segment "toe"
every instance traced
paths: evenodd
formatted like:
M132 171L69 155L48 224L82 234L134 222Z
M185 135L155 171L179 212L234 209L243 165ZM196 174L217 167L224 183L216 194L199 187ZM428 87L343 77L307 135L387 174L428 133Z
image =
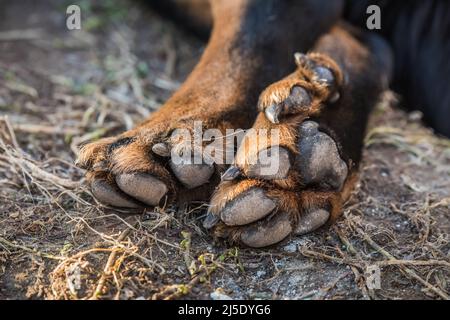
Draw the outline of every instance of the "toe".
M264 110L265 115L267 119L271 122L276 124L280 122L280 117L296 113L303 110L304 111L308 110L311 104L312 100L310 95L306 89L297 85L292 88L288 97L284 100L279 103L273 103Z
M282 147L275 146L268 149L262 150L258 153L258 155L256 163L249 165L246 173L248 177L253 178L258 178L270 180L273 179L282 179L286 177L291 166L289 153L286 149Z
M264 217L274 210L277 204L272 199L268 198L263 190L259 188L251 188L228 203L225 206L220 215L222 221L229 226L245 225L258 220Z
M148 174L142 173L134 173L132 174L121 174L116 177L116 182L120 189L129 195L146 204L150 206L157 206L160 202L163 197L167 193L168 189L166 185L158 179Z
M296 160L297 167L306 185L312 184L318 185L324 189L340 190L347 176L348 172L347 166L340 156L336 144L332 138L318 129L318 123L311 121L306 121L300 126L299 155Z
M191 144L190 140L186 141L183 141L172 144L171 157L169 164L172 171L177 178L186 188L191 189L198 187L204 184L208 183L215 170L212 160L205 163L201 149L196 147Z
M300 86L294 86L291 90L289 97L283 102L284 106L284 113L287 114L294 113L292 112L303 110L307 110L311 105L312 100L310 95L306 89Z
M137 208L140 206L131 200L125 195L115 188L105 180L101 179L94 179L91 185L91 189L93 194L97 200L106 205L117 207L126 208Z
M240 239L242 243L248 246L257 248L264 247L277 243L281 241L289 235L292 231L291 223L289 217L288 213L280 213L271 218L272 219L262 221L245 228L241 234Z
M294 232L297 235L303 235L311 232L317 229L322 226L329 220L330 214L327 210L323 209L316 209L305 213L300 217Z
M203 222L203 225L205 229L210 229L216 225L220 220L220 218L216 215L211 212L208 212L206 217L205 218Z
M78 154L75 164L79 167L87 170L91 169L97 162L103 162L106 156L106 152L110 143L115 139L111 137L112 138L105 138L95 142L89 143L81 147Z
M183 185L189 189L192 189L202 185L208 183L210 179L214 172L214 166L206 164L194 164L190 162L182 163L184 162L176 163L171 160L170 165L172 171L178 179Z
M233 165L227 169L221 177L221 180L224 181L231 181L235 179L241 175L242 174L241 169Z

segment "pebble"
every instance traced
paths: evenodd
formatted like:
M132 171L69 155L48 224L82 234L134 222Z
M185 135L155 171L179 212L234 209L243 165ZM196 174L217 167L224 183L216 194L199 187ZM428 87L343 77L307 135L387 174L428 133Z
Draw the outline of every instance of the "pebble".
M211 299L214 300L234 300L229 296L216 290L210 294Z

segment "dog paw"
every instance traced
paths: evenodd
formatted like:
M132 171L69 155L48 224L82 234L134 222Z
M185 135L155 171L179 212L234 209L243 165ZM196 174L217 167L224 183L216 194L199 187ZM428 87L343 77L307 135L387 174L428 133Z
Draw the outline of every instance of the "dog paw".
M258 105L259 110L264 112L268 120L274 123L279 123L281 118L291 115L301 114L309 116L317 115L321 110L324 104L331 104L337 102L340 97L340 88L343 82L343 76L341 70L334 61L325 55L317 53L304 54L296 53L295 60L298 67L294 73L283 79L269 86L261 93Z
M212 198L209 211L203 226L213 228L216 236L225 237L252 247L263 247L279 242L290 234L301 235L314 231L339 214L344 196L344 186L349 175L349 168L346 162L341 158L337 144L329 135L321 131L318 123L307 120L296 126L297 135L289 135L295 142L285 143L288 136L283 136L278 145L271 145L263 150L254 151L257 161L248 161L252 155L246 147L248 142L247 135L238 151L237 161L225 172L219 185Z
M294 74L267 88L260 99L261 112L252 129L246 133L237 151L234 162L222 176L222 180L212 198L209 211L203 225L213 230L215 236L228 239L251 247L265 247L276 243L291 235L303 235L313 231L333 220L340 214L342 203L348 195L352 185L351 163L342 153L339 142L333 134L321 126L320 113L340 98L334 98L339 93L342 76L340 70L333 61L325 56L316 54L311 56L296 56L300 68Z
M123 208L132 208L151 207L161 205L167 197L172 197L181 190L192 190L209 182L215 171L214 163L202 160L194 161L196 145L191 138L192 130L188 127L172 130L165 125L144 125L115 137L107 138L88 144L81 148L76 164L87 170L86 177L94 196L104 205Z

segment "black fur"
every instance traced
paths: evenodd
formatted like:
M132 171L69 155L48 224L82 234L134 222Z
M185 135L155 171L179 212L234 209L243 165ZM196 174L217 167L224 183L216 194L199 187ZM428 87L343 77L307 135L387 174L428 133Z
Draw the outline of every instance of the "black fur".
M437 132L450 137L450 0L345 0L345 20L365 29L368 16L366 12L368 5L377 4L381 9L381 30L377 32L384 36L393 49L394 61L391 87L403 97L402 105L407 108L423 111L425 121L434 128ZM274 12L278 11L272 6L292 6L287 12L294 13L306 3L310 1L292 0L275 1L269 0L252 1L249 6L252 12L248 12L250 19L245 19L246 23L245 29L257 30L253 24L263 21L270 23L266 18L268 10ZM209 24L201 24L198 19L194 19L178 8L176 0L146 0L159 10L176 18L195 31L206 39L211 27ZM249 33L247 41L269 37L283 37L284 32L275 35L257 31L255 34ZM310 21L311 27L306 30L289 30L307 37L314 28L314 21ZM323 13L330 11L329 6L339 6L340 1L332 0L325 4L319 3L322 8L328 7ZM296 17L284 17L291 20ZM315 19L315 15L311 15L311 19Z
M107 153L109 155L115 150L120 147L126 146L135 141L135 138L131 137L126 137L124 138L118 139L118 140L112 143L108 146Z

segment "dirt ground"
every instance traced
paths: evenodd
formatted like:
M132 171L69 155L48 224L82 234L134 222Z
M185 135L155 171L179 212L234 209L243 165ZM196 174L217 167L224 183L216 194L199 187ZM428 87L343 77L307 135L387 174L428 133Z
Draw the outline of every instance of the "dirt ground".
M450 140L438 137L422 124L418 112L406 113L395 105L395 96L388 92L374 113L367 137L360 182L338 223L330 228L302 238L291 238L272 248L258 250L230 247L214 242L201 226L206 204L196 203L182 210L168 206L138 215L128 215L100 206L83 183L83 171L73 165L77 146L81 143L117 133L131 127L160 106L180 84L195 64L205 44L137 2L109 1L78 1L82 8L82 31L68 31L65 27L65 3L61 1L1 1L0 15L0 299L215 299L222 298L245 299L448 299L450 294L449 212L450 208Z

